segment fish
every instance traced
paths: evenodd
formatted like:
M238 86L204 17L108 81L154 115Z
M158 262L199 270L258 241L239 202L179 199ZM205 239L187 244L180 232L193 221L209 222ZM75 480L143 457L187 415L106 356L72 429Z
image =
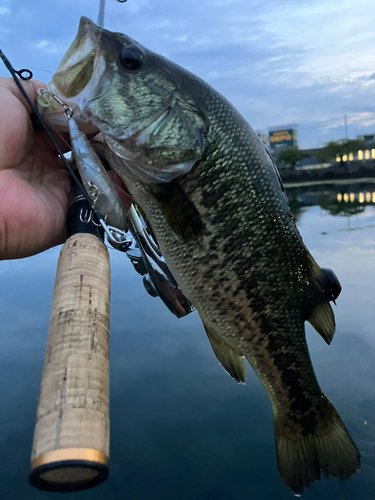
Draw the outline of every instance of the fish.
M271 401L279 473L285 484L298 494L324 474L347 480L360 467L360 455L336 409L321 390L312 366L305 335L305 322L309 321L327 344L331 343L335 330L335 318L329 301L337 298L338 283L318 265L304 244L297 228L277 169L270 154L246 120L222 95L198 77L174 63L144 47L126 35L100 28L87 18L81 18L77 34L47 88L72 107L75 118L84 132L100 131L105 143L105 156L112 169L119 175L142 212L172 273L183 293L196 308L216 357L227 373L239 383L246 382L245 358L255 371ZM43 109L47 123L64 128L62 114L51 109Z

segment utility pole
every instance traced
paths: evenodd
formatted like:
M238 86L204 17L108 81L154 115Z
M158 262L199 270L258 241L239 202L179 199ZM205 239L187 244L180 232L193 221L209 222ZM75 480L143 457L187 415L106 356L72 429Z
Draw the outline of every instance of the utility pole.
M97 23L100 27L104 27L104 20L105 4L105 0L100 0L99 11L98 16Z
M344 117L345 131L345 137L346 141L348 139L347 126L347 116L345 113Z

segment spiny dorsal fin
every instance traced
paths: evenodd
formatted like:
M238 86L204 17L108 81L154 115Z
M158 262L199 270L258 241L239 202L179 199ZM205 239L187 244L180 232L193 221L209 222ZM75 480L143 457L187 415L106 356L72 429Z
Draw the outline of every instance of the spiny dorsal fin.
M335 320L333 311L329 302L325 302L317 305L313 308L308 319L309 322L314 328L322 337L329 346L334 336L335 330Z
M219 362L227 373L239 383L245 384L246 379L246 370L243 357L239 355L227 344L223 341L210 329L202 322L213 350Z
M156 200L159 207L169 225L177 236L185 242L193 241L199 238L203 232L204 226L203 222L198 211L182 187L176 181L172 181L168 183L153 184L149 186L150 191Z

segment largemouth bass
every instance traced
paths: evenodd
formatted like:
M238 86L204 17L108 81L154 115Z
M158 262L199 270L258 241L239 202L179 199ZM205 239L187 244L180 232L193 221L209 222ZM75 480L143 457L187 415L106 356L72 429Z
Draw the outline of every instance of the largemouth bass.
M331 342L335 329L334 315L329 302L334 296L330 282L304 245L291 213L286 195L272 158L247 122L226 99L202 80L168 60L148 50L127 36L100 28L86 18L82 18L77 35L47 88L73 108L75 118L84 131L100 131L107 145L106 157L113 170L121 177L137 204L141 207L168 264L181 289L198 311L216 356L226 371L238 382L246 382L244 357L256 372L270 399L273 411L279 472L283 481L297 493L324 474L347 480L360 466L359 453L336 410L321 390L313 370L306 342L304 322L309 321L327 343ZM55 126L63 123L63 114L46 109L45 116Z

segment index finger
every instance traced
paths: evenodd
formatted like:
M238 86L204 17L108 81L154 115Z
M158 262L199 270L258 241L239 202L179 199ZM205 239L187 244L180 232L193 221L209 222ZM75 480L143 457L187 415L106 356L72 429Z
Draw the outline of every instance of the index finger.
M30 115L32 111L27 101L20 90L15 82L12 78L0 77L0 86L4 88L10 92L15 97L20 101L27 110ZM37 80L19 80L22 86L30 100L34 104L36 104L38 95L38 88L46 88L46 84Z

